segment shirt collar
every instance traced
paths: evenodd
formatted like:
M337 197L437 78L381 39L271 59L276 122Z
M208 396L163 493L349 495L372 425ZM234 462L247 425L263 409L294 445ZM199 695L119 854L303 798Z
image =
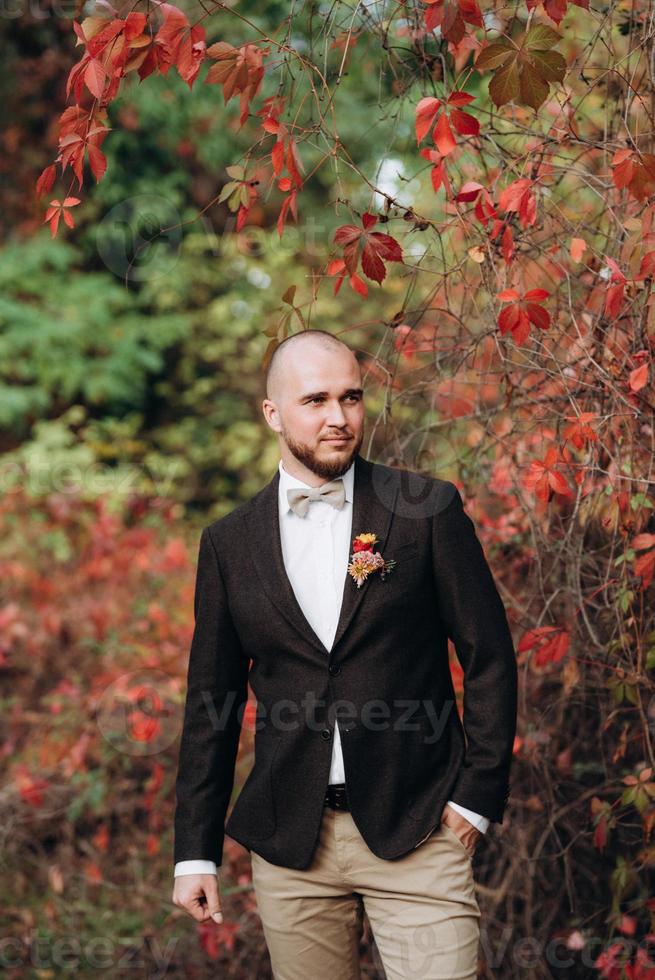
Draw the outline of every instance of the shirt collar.
M310 485L288 473L280 459L278 465L280 480L279 478L278 496L280 507L283 514L292 509L289 506L286 491L288 488L300 486L303 487L309 487ZM353 499L354 481L354 470L355 458L348 469L342 476L345 492L345 500L352 503Z

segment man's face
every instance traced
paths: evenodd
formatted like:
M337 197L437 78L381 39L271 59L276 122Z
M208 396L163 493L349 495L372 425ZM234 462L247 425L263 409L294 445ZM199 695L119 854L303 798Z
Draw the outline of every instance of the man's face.
M364 409L360 370L357 361L349 351L328 351L307 344L304 352L300 346L295 350L289 351L284 373L284 388L269 423L279 432L290 454L308 469L327 481L344 474L361 447L364 431Z

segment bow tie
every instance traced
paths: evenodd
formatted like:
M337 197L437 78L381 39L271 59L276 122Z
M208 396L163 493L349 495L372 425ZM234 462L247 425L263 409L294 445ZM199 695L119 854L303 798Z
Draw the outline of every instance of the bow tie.
M289 505L293 511L301 517L306 516L310 501L323 500L329 503L334 507L338 509L342 508L345 501L345 486L342 478L338 478L315 488L294 487L287 489L287 497Z

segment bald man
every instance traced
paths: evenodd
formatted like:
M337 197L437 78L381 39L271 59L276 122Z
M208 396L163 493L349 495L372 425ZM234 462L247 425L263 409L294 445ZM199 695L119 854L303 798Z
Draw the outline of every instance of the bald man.
M285 339L276 349L268 365L263 415L279 441L280 459L274 478L251 500L202 530L186 705L176 786L174 902L199 921L222 918L216 871L222 860L225 832L250 852L254 891L276 980L358 978L362 914L368 915L388 980L416 977L476 978L480 915L471 866L476 843L491 821L500 822L507 802L516 717L516 661L505 612L473 526L454 483L369 462L360 453L364 432L363 383L354 351L326 331L308 330ZM255 763L226 822L248 683L256 696ZM448 664L448 639L452 640L464 671L466 730L459 719ZM351 572L357 550L370 551L370 571L358 585Z

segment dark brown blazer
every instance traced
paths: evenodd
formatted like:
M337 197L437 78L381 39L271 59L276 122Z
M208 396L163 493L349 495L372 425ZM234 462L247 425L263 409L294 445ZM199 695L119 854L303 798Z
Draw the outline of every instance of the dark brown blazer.
M470 518L454 483L371 462L355 456L352 538L365 531L378 535L377 550L398 563L385 580L373 573L359 589L349 574L345 576L340 616L332 648L328 651L305 618L285 571L280 536L278 505L279 471L252 499L203 529L200 539L194 607L195 615L176 787L174 862L205 858L221 864L225 833L272 863L302 870L309 865L317 841L330 769L336 710L352 817L372 852L388 861L410 852L439 823L446 800L452 800L500 823L507 805L517 709L517 667L506 613ZM254 764L225 823L234 785L235 765L248 682L257 700ZM464 672L464 727L459 720L448 662L447 638L451 637Z

